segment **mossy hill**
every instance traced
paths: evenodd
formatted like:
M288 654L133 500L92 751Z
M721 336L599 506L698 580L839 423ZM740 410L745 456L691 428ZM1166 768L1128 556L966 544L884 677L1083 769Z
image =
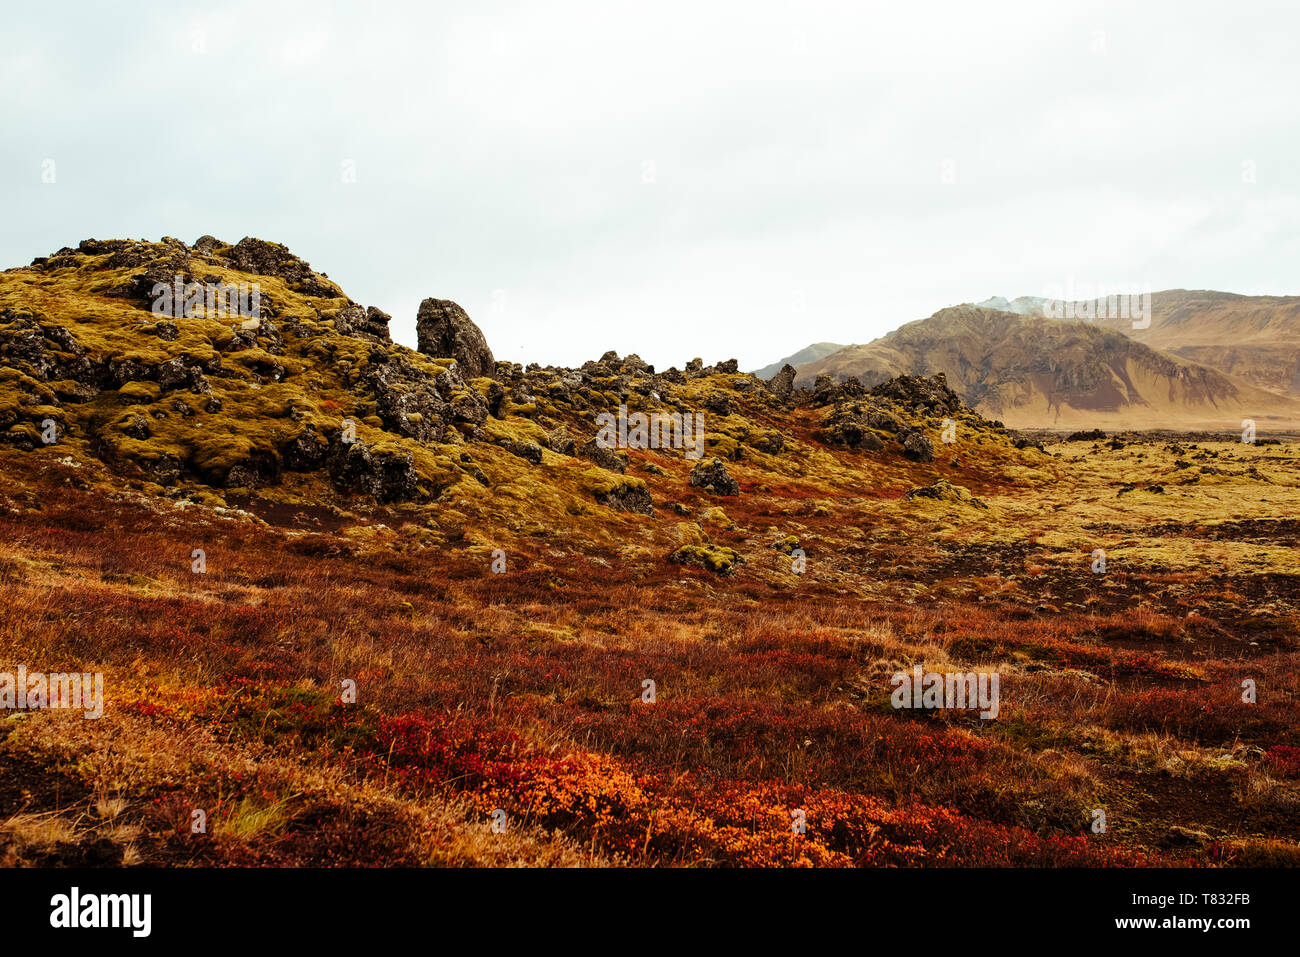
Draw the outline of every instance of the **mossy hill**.
M0 274L0 458L10 476L65 469L71 481L101 485L106 492L222 508L233 505L268 520L308 522L358 512L410 522L437 537L487 545L518 536L578 535L589 541L641 541L660 558L683 545L675 529L684 518L723 512L733 531L747 519L777 530L783 515L831 516L851 500L891 498L944 478L975 488L1020 480L1046 457L964 406L941 378L901 377L866 391L855 380L798 391L780 374L769 383L738 371L735 360L657 371L637 357L609 353L576 369L492 362L479 329L450 300L426 300L421 321L458 323L456 329L422 329L421 345L476 343L476 355L428 355L391 341L387 313L354 302L333 282L279 244L248 238L233 245L206 236L195 243L89 240ZM623 407L635 412L705 416L704 455L696 460L680 449L606 449L596 442L598 415ZM256 284L261 294L258 318L221 315L202 303L187 317L156 314L157 289L178 279L184 284ZM691 482L701 468L726 481ZM490 372L471 378L461 370L490 365ZM709 546L702 532L691 548Z

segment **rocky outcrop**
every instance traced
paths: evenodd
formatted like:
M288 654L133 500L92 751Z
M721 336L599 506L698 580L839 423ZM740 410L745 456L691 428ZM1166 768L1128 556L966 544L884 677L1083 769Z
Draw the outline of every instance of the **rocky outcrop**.
M334 319L335 329L345 335L367 337L386 343L392 343L389 326L392 317L373 306L363 309L359 306L352 305L341 309Z
M596 491L595 498L600 504L623 511L647 515L653 515L653 507L651 495L644 483L639 481L619 482L607 490Z
M778 398L784 400L790 398L793 392L795 379L798 371L791 365L787 363L766 384L768 389Z
M464 377L471 379L494 374L495 360L482 332L459 305L449 300L426 298L420 305L417 317L417 349L423 354L434 357L455 359Z
M602 468L619 473L625 473L627 465L624 457L619 455L615 450L601 446L595 439L590 439L577 448L577 455L589 459Z
M413 456L409 451L395 447L380 449L359 441L337 445L332 453L329 464L330 475L336 489L342 493L367 495L382 503L416 500L422 497Z
M934 448L930 440L918 431L913 430L899 437L903 446L904 456L911 461L925 463L932 461L934 457Z
M718 497L741 493L726 466L735 461L762 471L778 455L798 465L811 440L861 450L891 449L899 460L931 461L944 415L961 415L962 435L993 428L961 406L943 378L904 377L868 391L857 380L820 380L815 394L793 388L794 367L784 368L769 384L737 371L735 359L706 367L700 359L660 372L639 357L610 351L576 369L494 360L480 331L454 302L427 298L421 307L418 328L422 351L442 361L428 361L390 339L388 314L350 301L281 245L248 238L232 247L208 235L195 243L91 240L0 276L7 302L26 304L0 309L0 443L28 452L60 440L116 472L167 486L178 497L199 487L257 489L271 484L304 485L388 503L424 501L465 480L490 487L509 484L523 463L540 468L537 479L577 469L585 492L612 509L650 515L652 489L630 472L690 486ZM159 271L186 269L206 283L219 266L227 283L243 268L250 282L274 274L281 303L280 315L217 321L155 315L147 303L111 303L110 318L83 309L81 297L103 296ZM51 269L60 269L59 282L84 288L66 304L21 298L33 286L42 287ZM487 441L512 455L493 453L491 481L475 460ZM606 433L605 415L618 416L617 440ZM686 515L690 505L671 499L662 507Z
M914 412L950 416L961 410L964 404L959 396L949 387L944 373L940 372L930 377L905 375L884 382L869 390L868 395L892 400L904 408Z
M914 488L906 492L903 496L905 500L928 499L943 502L968 505L980 509L987 509L987 504L973 496L967 488L951 484L947 480L940 479L932 485Z
M715 457L709 462L697 464L692 470L689 477L689 485L700 488L712 494L722 496L734 496L739 494L739 484L732 478L719 458Z
M292 289L306 296L325 298L344 298L341 290L323 275L315 273L307 262L294 255L283 245L246 236L228 250L226 256L231 268L255 275L275 276L284 280Z

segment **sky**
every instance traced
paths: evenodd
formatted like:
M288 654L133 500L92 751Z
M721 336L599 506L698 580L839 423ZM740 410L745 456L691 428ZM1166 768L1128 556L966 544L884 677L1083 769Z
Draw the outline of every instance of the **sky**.
M756 369L816 341L862 343L953 303L1048 293L1071 285L1104 290L1194 288L1253 294L1300 294L1300 7L1290 3L1104 2L684 2L174 3L9 5L0 35L0 267L18 266L86 238L260 238L279 242L339 283L352 299L391 313L394 339L414 347L416 309L425 296L457 300L481 327L498 359L574 366L612 349L667 368L697 356Z

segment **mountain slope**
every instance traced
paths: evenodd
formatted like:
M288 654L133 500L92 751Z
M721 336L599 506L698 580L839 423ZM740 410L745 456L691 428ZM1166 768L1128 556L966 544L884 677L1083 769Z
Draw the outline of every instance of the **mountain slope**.
M774 363L770 364L751 373L757 377L766 381L772 378L787 364L797 368L802 364L812 363L846 347L841 344L826 342L812 344L801 350Z
M1123 334L1088 323L1052 320L960 305L909 324L867 345L850 347L799 368L799 383L808 384L823 373L839 379L855 376L868 386L902 374L929 375L944 372L955 391L981 413L1020 428L1152 428L1240 430L1243 418L1253 418L1260 429L1293 427L1300 419L1300 402L1262 389L1215 370L1157 352Z
M1134 329L1129 321L1113 318L1096 320L1097 325L1119 331L1143 344L1237 377L1253 385L1292 396L1300 396L1300 297L1245 296L1211 291L1170 290L1153 294L1150 328Z
M975 305L1030 316L1064 319L1087 315L1088 319L1073 319L1117 331L1155 349L1213 368L1270 391L1300 397L1300 297L1248 296L1213 291L1176 289L1150 293L1151 319L1149 326L1135 328L1132 319L1106 314L1105 300L1083 301L1057 302L1041 297L1024 296L1011 301L996 296Z

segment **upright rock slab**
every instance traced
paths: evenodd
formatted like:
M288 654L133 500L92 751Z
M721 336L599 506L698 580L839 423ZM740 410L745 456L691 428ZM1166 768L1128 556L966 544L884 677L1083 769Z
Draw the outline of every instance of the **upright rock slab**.
M459 305L452 301L427 298L421 304L417 317L417 348L420 353L433 357L450 357L455 359L464 378L473 379L494 372L495 360L482 332Z

